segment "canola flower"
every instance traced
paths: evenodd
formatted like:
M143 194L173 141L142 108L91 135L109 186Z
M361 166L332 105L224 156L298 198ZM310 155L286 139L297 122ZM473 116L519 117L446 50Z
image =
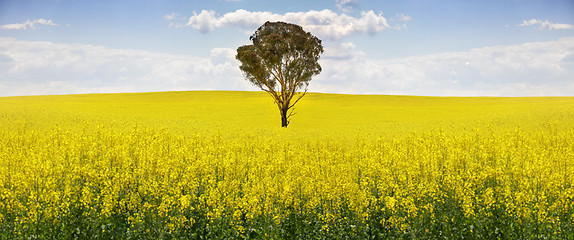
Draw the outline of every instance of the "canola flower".
M446 131L438 127L391 137L385 136L358 135L354 138L301 138L289 132L262 133L254 131L231 135L223 133L197 132L185 135L148 126L119 127L108 124L105 119L93 118L75 127L52 125L35 127L21 116L38 117L45 113L30 111L5 111L0 131L0 239L52 238L63 239L78 238L101 239L244 238L284 239L317 237L326 239L341 238L363 239L368 238L452 238L507 239L538 238L572 239L574 230L574 132L572 115L564 111L523 126L497 128L495 124L468 125L474 129L463 131ZM65 123L68 116L54 114Z

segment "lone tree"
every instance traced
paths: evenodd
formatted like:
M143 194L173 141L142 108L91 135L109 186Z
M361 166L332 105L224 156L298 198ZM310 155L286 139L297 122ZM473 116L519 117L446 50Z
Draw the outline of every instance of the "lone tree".
M322 69L318 62L320 55L323 51L320 39L310 33L303 30L301 26L283 22L267 22L256 30L250 38L252 45L245 45L238 48L236 57L241 63L240 68L250 82L272 96L279 109L281 116L281 127L288 127L289 120L293 113L293 107L307 92L307 88L312 77L320 73ZM297 91L304 88L303 92Z

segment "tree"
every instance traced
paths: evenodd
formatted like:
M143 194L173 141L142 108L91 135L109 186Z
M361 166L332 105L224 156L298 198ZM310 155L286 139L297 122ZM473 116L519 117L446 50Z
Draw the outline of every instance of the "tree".
M307 88L312 77L320 73L322 69L318 62L320 55L323 51L320 39L308 32L305 32L301 26L283 22L267 22L256 30L250 38L252 45L245 45L238 48L236 57L241 63L240 69L251 83L271 95L279 109L281 116L281 127L287 127L293 114L293 107L307 92Z

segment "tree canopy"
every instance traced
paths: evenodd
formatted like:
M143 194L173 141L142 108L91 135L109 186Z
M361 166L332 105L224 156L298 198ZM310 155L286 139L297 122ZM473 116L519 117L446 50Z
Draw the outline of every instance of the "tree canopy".
M322 69L318 62L320 55L323 51L322 41L311 33L305 32L301 26L283 22L266 22L250 37L251 45L245 45L238 48L236 57L241 63L240 68L250 82L272 96L281 113L282 127L287 127L294 105L306 94L309 83L314 75L319 74Z

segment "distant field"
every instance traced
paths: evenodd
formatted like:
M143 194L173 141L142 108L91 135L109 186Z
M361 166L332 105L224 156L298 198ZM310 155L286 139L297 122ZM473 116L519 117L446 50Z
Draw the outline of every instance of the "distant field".
M327 238L412 238L416 239L457 238L514 239L527 238L574 239L574 97L510 98L482 98L349 95L309 93L298 103L288 129L281 128L279 113L271 98L262 92L193 91L152 93L6 97L0 99L0 239L57 238L135 239L180 238Z
M495 128L520 127L540 127L540 121L554 120L559 115L574 113L574 98L569 97L523 98L493 98L429 97L366 95L348 95L309 93L297 106L290 126L286 131L277 127L280 123L279 113L271 98L262 92L197 91L192 92L137 93L133 94L107 94L15 97L0 98L0 108L4 120L12 124L20 120L26 122L30 127L39 129L50 128L57 125L70 129L83 126L85 121L92 125L100 125L116 130L130 129L135 125L156 129L164 129L177 134L192 134L198 132L218 132L225 134L264 132L287 134L294 131L296 135L328 136L336 138L360 135L391 136L408 134L412 132L442 129L446 131L466 131L476 127L482 128L490 124Z

